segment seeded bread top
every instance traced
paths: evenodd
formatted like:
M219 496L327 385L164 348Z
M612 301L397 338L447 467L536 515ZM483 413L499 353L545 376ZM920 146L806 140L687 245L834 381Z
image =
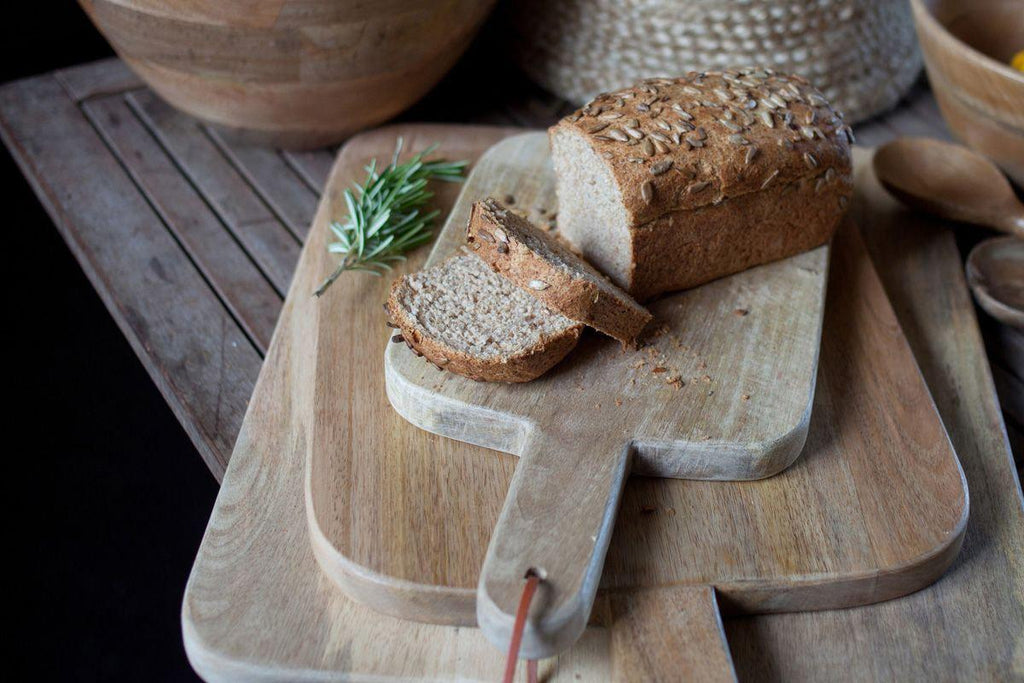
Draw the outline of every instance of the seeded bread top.
M566 129L584 135L597 154L605 159L619 187L633 226L643 224L671 211L696 208L777 185L819 176L831 181L838 176L849 179L852 169L850 146L853 135L841 116L807 80L762 69L692 73L680 78L648 79L628 89L600 95L551 129L553 136Z

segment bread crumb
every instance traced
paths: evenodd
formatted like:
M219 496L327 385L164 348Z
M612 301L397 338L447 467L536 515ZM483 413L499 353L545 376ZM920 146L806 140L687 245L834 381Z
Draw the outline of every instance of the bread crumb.
M652 369L652 373L658 374L662 373L667 372L667 368L662 366L657 366Z
M615 404L617 407L621 407L623 403L622 399L620 398L616 398L615 400Z
M654 328L650 333L650 339L656 339L666 334L670 331L669 325L664 323Z
M701 379L704 383L711 383L712 380L710 376L705 374Z
M749 394L742 394L741 399L744 401L749 401L751 397L750 396Z
M678 391L683 387L684 383L680 375L673 375L666 380L666 384L673 386Z
M733 314L737 316L738 317L743 317L749 314L749 310L747 309L738 308L733 311Z

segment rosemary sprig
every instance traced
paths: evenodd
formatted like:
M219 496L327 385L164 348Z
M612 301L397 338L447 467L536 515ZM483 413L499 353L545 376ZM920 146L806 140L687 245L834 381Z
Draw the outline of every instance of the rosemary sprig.
M318 298L345 271L360 270L379 276L391 268L391 263L405 259L404 253L429 241L433 234L431 228L440 211L420 212L434 194L426 189L428 180L435 179L454 182L461 181L468 162L422 161L438 147L433 145L406 162L399 164L398 159L404 142L399 136L391 163L378 172L375 159L365 168L369 176L363 184L344 191L344 198L349 213L344 222L332 221L330 228L338 240L328 244L328 252L344 255L338 266L314 292Z

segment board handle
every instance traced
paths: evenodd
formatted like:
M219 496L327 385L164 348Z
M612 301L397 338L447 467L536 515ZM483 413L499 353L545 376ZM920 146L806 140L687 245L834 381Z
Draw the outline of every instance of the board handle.
M728 645L725 637L714 588L706 585L679 586L609 594L608 599L611 614L612 680L616 683L639 681L698 681L716 683L735 683L737 679Z
M592 608L631 459L629 445L608 446L599 439L561 435L535 436L521 455L500 516L490 542L481 573L477 593L477 619L480 628L491 643L506 652L512 635L515 614L528 571L534 571L542 580L531 603L519 653L525 659L547 658L572 645L584 630Z

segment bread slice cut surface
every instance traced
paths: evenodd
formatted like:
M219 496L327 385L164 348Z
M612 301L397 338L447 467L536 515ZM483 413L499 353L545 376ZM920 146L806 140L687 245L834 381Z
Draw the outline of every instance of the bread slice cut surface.
M628 345L635 344L638 335L652 318L651 314L584 260L564 247L550 234L543 231L493 198L489 198L474 204L467 232L467 244L497 272L554 310L573 320L584 323Z
M435 267L399 278L393 285L386 306L392 322L399 328L401 337L411 348L438 367L473 379L486 381L525 382L540 376L565 357L577 345L583 325L552 310L541 301L493 271L484 261L471 254L457 255Z

